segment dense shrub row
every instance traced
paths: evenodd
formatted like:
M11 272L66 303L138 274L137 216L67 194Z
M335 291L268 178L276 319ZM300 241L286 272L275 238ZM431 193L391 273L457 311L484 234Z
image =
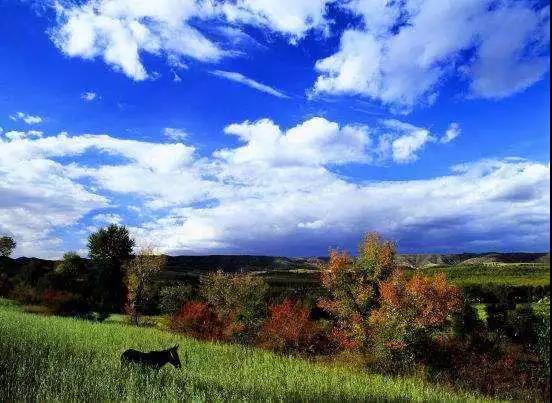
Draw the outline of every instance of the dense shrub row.
M545 297L550 295L550 285L512 285L490 284L474 284L462 286L462 290L465 298L471 301L478 301L488 303L506 303L512 305L518 303L535 302Z

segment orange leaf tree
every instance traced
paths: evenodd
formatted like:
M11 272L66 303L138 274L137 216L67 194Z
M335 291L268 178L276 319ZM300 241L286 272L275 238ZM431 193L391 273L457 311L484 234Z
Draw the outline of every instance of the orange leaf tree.
M396 271L389 280L380 282L380 299L379 308L372 311L369 320L374 353L378 361L387 365L400 361L403 365L408 363L427 352L428 343L432 343L437 336L444 335L450 329L452 315L461 311L462 307L462 300L460 290L448 281L443 273L430 277L417 274L410 278L406 277L404 273Z
M371 311L379 306L379 283L389 278L395 267L395 259L396 249L394 243L384 240L376 233L369 233L364 238L359 248L359 253L357 257L350 256L347 252L331 251L329 262L321 268L321 281L328 293L328 297L319 300L319 306L336 317L340 329L348 334L355 344L362 347L368 347L370 330L368 320Z

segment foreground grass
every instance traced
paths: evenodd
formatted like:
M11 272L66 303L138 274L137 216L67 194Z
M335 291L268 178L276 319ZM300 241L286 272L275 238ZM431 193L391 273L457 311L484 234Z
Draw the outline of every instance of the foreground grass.
M136 328L115 323L97 324L68 318L50 317L24 313L15 305L0 299L0 401L39 400L181 400L210 401L235 400L340 401L365 400L477 400L472 396L455 394L445 389L425 384L414 379L394 378L352 372L346 369L313 364L296 358L280 357L268 352L236 346L202 342L150 328ZM146 350L165 348L180 343L180 352L183 367L180 371L168 366L157 372L141 371L137 368L126 371L120 370L119 355L127 348Z

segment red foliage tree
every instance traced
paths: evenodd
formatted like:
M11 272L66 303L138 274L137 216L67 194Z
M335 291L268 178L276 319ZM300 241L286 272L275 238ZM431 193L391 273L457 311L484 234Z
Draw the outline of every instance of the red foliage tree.
M423 343L432 343L435 338L447 331L451 324L450 320L453 314L462 311L462 300L460 290L448 281L442 272L433 277L416 275L409 279L401 272L395 272L389 280L380 282L380 306L371 313L369 320L374 354L377 361L386 365L398 362L406 366L427 348Z
M310 318L310 309L306 306L297 301L287 299L280 303L269 307L269 315L261 329L260 336L261 346L265 348L281 352L298 351L305 351L313 347L311 343L318 330L315 323Z

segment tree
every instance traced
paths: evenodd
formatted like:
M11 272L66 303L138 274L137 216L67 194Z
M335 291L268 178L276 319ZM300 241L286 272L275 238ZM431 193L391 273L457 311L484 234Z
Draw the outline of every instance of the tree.
M74 252L68 252L64 254L63 259L56 264L52 273L50 273L52 286L58 290L68 291L79 295L84 299L90 300L89 299L91 288L95 285L91 283L90 272L87 268L87 261Z
M127 312L130 314L133 324L138 325L139 315L143 313L144 308L148 301L153 295L154 288L153 284L155 277L160 271L164 269L166 260L165 256L156 254L152 248L146 248L139 252L138 255L128 262L125 266L125 281L127 289Z
M76 278L83 274L85 267L85 260L79 256L76 252L68 252L63 255L63 259L59 262L57 264L54 269L55 273L65 278Z
M331 251L329 262L321 268L321 281L329 296L319 301L319 306L336 317L338 321L339 328L345 332L360 346L366 348L369 342L369 325L368 321L371 311L379 306L379 283L387 279L395 269L395 259L396 249L394 243L384 240L376 233L369 233L364 238L359 248L358 258L352 257L346 252L341 253L336 250Z
M130 236L127 228L122 225L112 224L105 228L102 228L90 235L88 240L89 256L95 262L109 261L121 266L131 258L133 249L135 245L135 241Z
M463 303L460 290L454 285L448 281L443 273L439 273L432 277L417 274L410 278L400 271L396 271L389 280L380 283L380 295L379 308L372 311L369 320L371 328L371 338L373 345L373 353L383 368L392 369L412 367L413 361L418 359L427 360L427 353L438 336L451 335L454 315L461 312Z
M102 317L106 317L109 312L116 311L120 311L124 304L126 293L123 278L123 265L132 258L132 252L135 242L130 236L126 227L112 224L105 228L102 228L90 235L88 240L89 256L93 261L95 268L95 300L96 306Z
M3 257L8 257L11 255L17 244L13 238L9 236L1 236L0 239L0 256Z

